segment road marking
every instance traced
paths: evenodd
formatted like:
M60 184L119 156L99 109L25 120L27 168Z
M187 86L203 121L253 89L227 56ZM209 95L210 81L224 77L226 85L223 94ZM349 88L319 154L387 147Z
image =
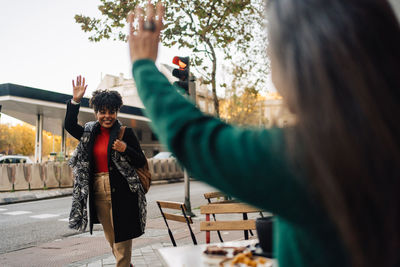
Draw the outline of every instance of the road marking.
M59 221L68 222L69 220L69 218L66 218L62 219L57 220Z
M7 211L7 209L0 208L0 212L5 211Z
M31 211L12 211L14 212L10 212L2 213L6 215L11 215L15 216L16 215L20 215L32 213Z
M30 216L31 218L40 219L44 219L49 218L61 216L58 214L42 214L38 215Z

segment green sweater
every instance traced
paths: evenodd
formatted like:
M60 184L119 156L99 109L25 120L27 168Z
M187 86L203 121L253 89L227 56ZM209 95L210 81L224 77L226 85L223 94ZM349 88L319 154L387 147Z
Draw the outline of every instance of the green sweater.
M172 152L192 176L244 201L276 214L274 226L274 252L280 267L292 266L348 266L343 247L335 230L317 201L309 193L306 187L301 181L301 175L291 168L285 156L285 145L282 130L277 128L256 130L237 127L224 123L218 119L204 114L200 111L188 100L180 94L158 70L152 60L138 60L133 65L133 74L139 95L146 109L146 115L152 120L152 127L161 142Z

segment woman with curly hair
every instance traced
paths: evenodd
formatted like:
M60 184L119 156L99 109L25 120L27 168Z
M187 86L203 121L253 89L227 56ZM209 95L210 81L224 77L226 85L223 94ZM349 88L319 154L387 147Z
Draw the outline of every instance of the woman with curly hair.
M87 210L87 200L89 196L89 215L90 234L93 229L93 224L98 223L102 224L106 238L116 259L116 266L121 267L130 266L132 246L132 239L140 236L144 233L146 216L146 201L140 181L135 169L144 167L146 160L139 143L132 129L127 127L122 137L119 138L121 125L117 119L117 115L123 103L121 96L117 91L103 90L94 91L89 105L94 109L96 121L91 121L82 126L77 123L77 117L79 112L80 102L86 90L85 79L80 76L73 83L73 99L68 101L65 122L65 129L74 137L80 141L69 163L73 169L75 181L74 186L72 207L68 227L79 230L85 230L88 221Z

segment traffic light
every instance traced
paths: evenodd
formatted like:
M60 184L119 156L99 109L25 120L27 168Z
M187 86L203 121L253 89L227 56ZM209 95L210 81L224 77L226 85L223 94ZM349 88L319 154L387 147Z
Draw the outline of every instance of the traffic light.
M190 71L189 69L190 61L189 57L181 57L176 56L172 59L173 64L177 65L180 67L177 69L173 69L172 74L175 77L179 79L180 80L174 83L174 84L182 88L186 91L187 94L189 94L189 79Z

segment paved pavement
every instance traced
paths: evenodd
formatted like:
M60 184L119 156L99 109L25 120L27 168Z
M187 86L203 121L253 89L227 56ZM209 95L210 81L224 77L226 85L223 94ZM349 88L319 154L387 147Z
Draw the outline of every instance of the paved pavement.
M36 190L24 191L4 192L0 192L0 205L4 205L14 203L24 202L38 200L51 198L62 197L72 195L72 188L56 188L58 189ZM152 185L180 182L182 180L164 180L152 181Z
M161 217L156 219L148 220L145 235L133 240L132 264L136 267L154 267L163 266L162 261L156 250L163 247L171 247L172 245L168 235L166 225ZM108 267L115 266L115 260L113 255L110 253L83 261L71 263L67 267ZM186 225L182 223L176 223L168 221L178 246L193 244L189 231ZM197 215L193 219L194 223L192 228L195 234L198 244L205 244L205 233L199 230L200 221L206 219L200 213L199 209L194 209L193 212ZM243 232L239 231L223 231L222 234L224 241L229 241L243 239ZM211 232L211 242L220 242L216 233L217 232ZM232 216L226 216L220 219L227 219ZM242 217L239 214L237 218Z
M53 266L84 267L92 267L115 266L115 260L111 252L104 254L104 249L108 247L102 231L95 231L93 235L85 233L68 237L43 244L42 245L24 249L1 255L0 261L0 265L6 267L21 267L28 266L32 267ZM146 233L142 236L133 240L132 264L137 267L163 266L162 262L157 253L157 249L159 248L172 246L164 221L161 216L147 220ZM67 189L27 191L8 193L0 193L0 204L16 202L70 195L72 189ZM186 224L175 222L169 222L169 223L178 246L192 244L189 231ZM201 233L199 229L200 221L206 219L201 215L198 207L192 207L192 211L197 215L193 219L194 223L192 227L199 244L205 244L205 233ZM243 232L237 231L225 231L221 233L224 241L243 239ZM211 242L219 242L216 232L211 232ZM87 255L87 260L80 260L82 254ZM229 218L219 218L219 220L225 220ZM224 216L231 218L236 215Z
M14 203L24 202L38 200L58 197L62 197L70 195L72 195L72 188L57 188L59 189L37 190L26 191L4 192L0 192L0 205L4 205Z

